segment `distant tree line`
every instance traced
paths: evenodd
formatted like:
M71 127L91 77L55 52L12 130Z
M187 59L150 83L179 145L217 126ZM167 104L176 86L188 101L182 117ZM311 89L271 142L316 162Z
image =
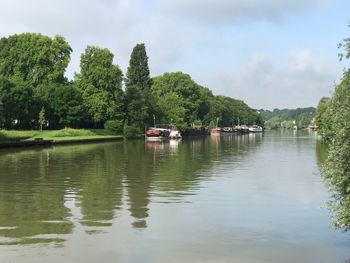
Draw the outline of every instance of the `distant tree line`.
M316 123L318 127L318 132L322 138L328 145L328 157L321 172L328 183L332 193L332 199L330 203L330 208L332 212L334 226L342 229L346 231L350 231L350 69L344 70L344 73L341 82L335 88L333 95L328 98L322 98L318 105L316 115ZM339 46L344 48L345 52L339 57L344 58L350 58L350 38L346 38Z
M308 127L312 120L314 119L316 110L314 107L307 107L309 108L286 109L274 109L273 111L265 110L259 110L262 116L265 121L265 127L269 129L276 129L280 128L293 129L295 125L299 128L304 128Z
M141 133L148 126L153 126L154 122L161 123L171 123L183 130L194 123L208 126L213 123L224 126L230 126L234 124L256 124L263 125L262 116L242 101L223 96L214 96L210 90L195 83L189 75L180 72L170 73L151 78L148 63L148 58L144 44L137 44L132 50L129 66L124 76L119 66L113 63L114 56L108 49L88 45L80 59L80 72L75 74L74 80L68 80L65 76L65 72L70 60L72 49L68 42L61 36L50 37L36 33L23 33L1 38L0 43L0 128L11 129L37 129L41 127L48 129L56 129L64 127L83 128L108 128L120 133L124 132Z

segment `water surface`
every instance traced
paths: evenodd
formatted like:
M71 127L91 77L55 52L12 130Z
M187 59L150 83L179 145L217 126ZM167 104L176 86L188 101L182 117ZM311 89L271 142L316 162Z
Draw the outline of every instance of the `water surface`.
M295 133L268 132L264 135L231 136L200 139L187 139L180 142L162 143L146 143L142 141L119 142L0 151L0 262L55 262L222 262L258 263L303 262L343 262L350 257L350 240L348 235L331 229L328 211L323 207L329 196L319 174L318 162L322 162L325 150L317 143L316 136L305 132Z

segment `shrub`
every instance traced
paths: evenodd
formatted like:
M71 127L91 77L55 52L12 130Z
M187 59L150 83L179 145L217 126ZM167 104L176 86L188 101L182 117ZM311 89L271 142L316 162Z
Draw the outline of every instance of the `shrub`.
M57 137L66 137L83 136L91 136L95 135L92 131L83 129L76 129L68 128L64 128L64 129L57 131L54 136Z
M1 130L0 131L0 140L3 140L7 138L6 134Z
M123 123L122 121L114 120L109 120L104 123L104 128L108 130L112 131L116 133L122 133L123 131Z
M134 125L130 125L130 126L126 124L125 126L124 124L124 136L127 138L137 138L137 136L141 134L141 132L140 128Z

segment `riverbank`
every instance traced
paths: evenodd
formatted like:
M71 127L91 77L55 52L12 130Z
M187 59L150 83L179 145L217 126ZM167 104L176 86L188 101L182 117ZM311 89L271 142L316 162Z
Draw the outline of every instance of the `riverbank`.
M76 129L66 128L61 130L26 131L8 130L0 130L0 148L23 147L32 146L53 145L58 144L81 143L86 143L104 141L121 140L124 138L123 135L117 134L112 131L104 129Z

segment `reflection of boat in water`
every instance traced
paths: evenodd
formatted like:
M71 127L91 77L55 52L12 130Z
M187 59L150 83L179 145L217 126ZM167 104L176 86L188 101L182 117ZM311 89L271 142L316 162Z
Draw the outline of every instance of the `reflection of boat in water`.
M169 144L171 148L172 147L174 148L178 147L178 146L181 141L182 140L170 140Z
M146 141L146 144L145 144L148 149L157 150L166 150L164 149L169 148L169 144L168 141L159 141L161 140L157 141L156 140L152 141Z
M157 153L167 152L169 151L173 153L177 152L179 145L181 142L181 140L166 140L160 141L162 140L156 141L149 141L147 140L145 144L146 148L152 152Z
M177 128L175 126L167 124L159 124L154 126L156 127L152 127L147 130L145 134L146 138L146 140L151 141L162 141L172 139L180 139L182 138L181 134Z
M213 128L211 129L210 130L210 135L213 136L220 136L221 130L220 128Z

